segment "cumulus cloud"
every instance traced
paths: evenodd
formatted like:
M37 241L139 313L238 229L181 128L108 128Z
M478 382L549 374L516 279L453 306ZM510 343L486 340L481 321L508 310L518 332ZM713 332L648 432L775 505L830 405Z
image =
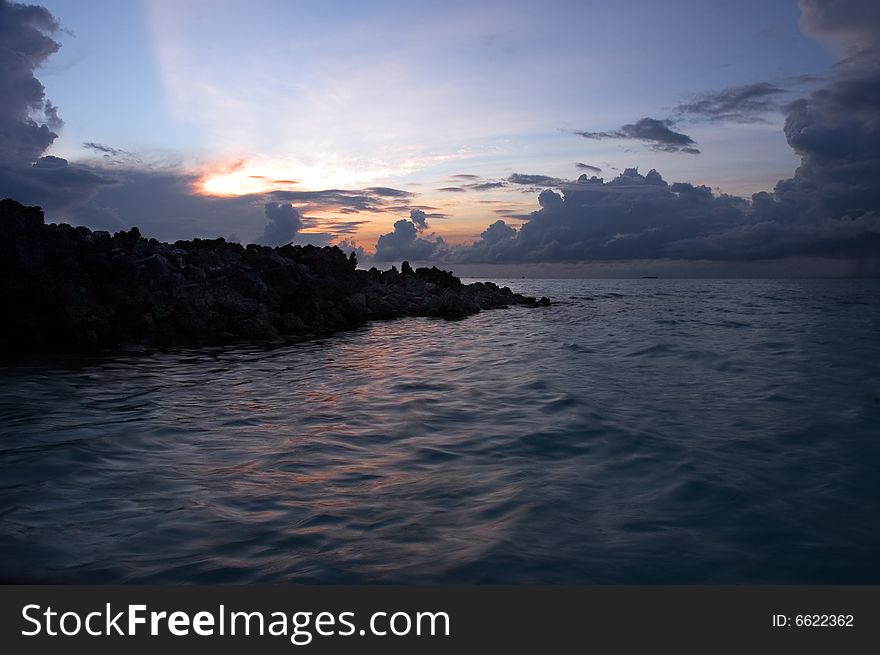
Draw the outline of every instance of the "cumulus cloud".
M784 128L788 142L801 158L801 164L792 179L779 182L774 193L786 207L795 206L815 219L849 217L854 218L867 213L880 211L880 135L880 8L876 3L838 2L818 3L809 0L801 3L804 12L802 23L811 34L829 36L850 55L836 65L830 84L791 104Z
M855 216L816 211L815 198L795 199L783 192L755 194L751 201L724 194L716 194L708 187L679 182L669 185L655 169L643 176L632 167L610 181L583 176L577 183L564 185L560 194L547 188L539 196L540 210L533 212L518 232L498 221L490 226L473 245L454 250L452 260L461 263L524 263L661 259L667 258L733 261L809 256L854 258L875 257L880 253L880 214L875 208ZM796 180L781 181L782 188Z
M516 229L508 225L502 220L497 220L496 222L487 227L485 231L479 236L483 241L489 244L497 243L504 240L513 238L516 234Z
M473 245L456 249L452 254L452 259L457 261L489 263L500 263L508 261L507 256L517 236L517 230L499 219L487 227L481 234L479 239Z
M853 55L866 50L876 48L880 27L880 4L871 0L800 0L801 17L800 24L802 30L845 56Z
M538 198L540 206L515 234L493 223L473 245L454 251L455 261L511 263L675 259L751 261L793 258L820 258L851 261L859 272L880 273L880 96L880 4L842 0L801 0L803 29L845 55L822 88L788 105L784 131L788 142L802 160L793 177L779 181L772 192L755 193L749 200L713 192L709 187L683 182L668 184L656 170L643 175L631 167L610 181L582 175L576 183L550 183L557 191L545 189ZM776 104L784 90L770 85L756 84L703 96L679 109L707 119L749 120ZM615 132L582 132L585 138L636 138L686 152L693 142L685 135L672 132L670 123L645 119Z
M426 213L422 210L418 209L412 209L410 213L410 219L416 228L417 231L421 232L427 228L427 217Z
M643 259L669 256L666 245L701 234L711 228L735 224L742 216L746 201L729 196L716 197L709 191L709 197L689 192L695 188L690 185L673 190L655 170L641 176L636 169L629 169L609 182L595 177L564 185L560 193L547 189L539 195L540 210L534 212L515 235L506 229L501 240L488 230L471 246L457 251L454 256L461 262L549 262L591 260Z
M626 124L617 130L600 132L580 131L575 131L575 134L591 140L619 139L640 141L648 145L652 150L664 152L678 152L690 154L700 154L695 142L690 136L673 130L674 122L669 119L657 119L646 117L631 124Z
M0 106L0 197L13 197L28 204L39 204L50 211L69 208L87 201L100 187L113 181L99 171L72 165L62 158L42 156L57 138L57 132L63 124L56 107L45 96L44 85L35 77L35 70L60 48L60 44L51 37L61 29L54 16L45 8L0 0L0 97L4 98Z
M406 260L413 261L442 260L448 255L448 246L440 236L434 234L420 236L428 227L425 214L420 210L411 210L410 219L402 219L395 222L392 232L379 236L376 245L374 259L379 262L397 262Z
M747 85L732 87L715 92L700 94L691 102L679 105L675 108L676 112L697 119L713 121L725 121L743 123L763 122L765 114L778 108L779 100L786 90L778 86L765 82L760 82Z
M538 195L538 203L543 208L549 208L551 209L561 205L564 201L562 196L555 192L549 189L545 189Z
M51 12L42 7L14 3L0 0L0 94L3 98L0 108L0 161L7 165L31 165L51 145L57 136L48 123L60 124L56 109L46 100L44 87L34 75L34 70L61 47L51 36L60 29ZM33 116L44 114L44 123L37 122Z
M289 203L265 203L265 214L268 222L264 229L262 241L265 245L277 246L284 245L292 241L302 226L302 221L299 211Z

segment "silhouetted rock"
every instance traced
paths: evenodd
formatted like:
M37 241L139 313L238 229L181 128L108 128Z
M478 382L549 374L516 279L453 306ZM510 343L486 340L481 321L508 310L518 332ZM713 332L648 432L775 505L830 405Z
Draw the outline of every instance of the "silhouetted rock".
M452 273L435 267L413 270L407 261L386 271L356 269L357 260L336 247L239 245L220 239L196 239L169 244L142 237L137 227L114 234L61 224L46 225L42 210L6 200L0 202L0 299L4 317L0 323L0 350L89 348L133 344L164 345L311 336L351 328L371 320L416 316L459 318L487 309L517 304L532 306L548 305L550 300L525 297L489 282L464 285Z

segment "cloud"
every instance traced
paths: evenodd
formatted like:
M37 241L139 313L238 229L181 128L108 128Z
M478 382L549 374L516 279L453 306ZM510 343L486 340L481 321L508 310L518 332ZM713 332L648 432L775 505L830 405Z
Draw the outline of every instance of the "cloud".
M46 100L44 87L34 75L34 70L59 49L61 45L49 36L58 31L59 26L53 15L45 8L0 0L0 95L4 99L0 106L0 161L9 166L29 166L53 143L57 135L48 124L60 125L56 108ZM45 114L43 123L35 121L33 115Z
M487 227L485 231L479 236L483 241L489 244L494 244L504 240L513 238L516 234L516 229L508 225L502 220L497 220L496 222Z
M461 182L468 182L453 186L445 187L438 189L439 191L455 193L459 193L467 191L489 191L495 189L502 188L507 185L502 181L496 181L486 180L479 175L469 174L457 174L451 176L451 179Z
M600 173L603 171L600 167L584 163L578 162L575 165L576 168L580 170L585 170L590 171L594 173Z
M39 204L49 211L64 210L85 202L103 185L112 184L114 180L101 172L86 167L71 165L63 158L41 156L54 142L63 123L56 107L45 96L45 89L33 72L61 47L52 37L61 28L54 17L46 8L0 0L0 97L4 98L0 106L0 197L12 197L27 204Z
M275 246L284 245L291 242L303 225L300 213L290 203L265 203L265 213L268 223L264 228L262 243L266 245Z
M350 235L354 233L359 229L361 225L369 224L371 222L366 220L354 221L344 221L331 220L327 221L322 221L319 223L323 228L328 229L331 236L335 236ZM308 221L312 222L308 219L304 219L304 223Z
M103 144L92 142L85 142L82 144L84 148L96 151L106 156L112 156L129 155L129 152Z
M543 208L549 208L551 209L562 205L563 201L563 197L559 194L549 189L546 189L539 194L538 199L539 205Z
M392 232L379 236L376 243L374 260L378 262L420 261L441 260L447 257L449 249L442 237L433 234L425 236L418 236L428 228L425 215L421 210L411 210L410 220L402 219L395 222Z
M82 166L71 165L63 158L48 156L39 159L29 166L11 166L0 163L0 197L12 197L25 204L40 205L51 215L55 213L64 212L84 203L102 187L114 183L114 179L99 171Z
M801 17L800 24L802 30L845 56L850 56L862 51L876 48L880 26L880 4L871 0L800 0Z
M669 257L666 245L702 234L714 227L733 225L742 218L746 201L729 196L716 197L708 190L708 195L691 192L695 187L689 185L673 190L655 170L641 176L636 169L627 169L624 173L607 183L598 178L582 178L578 183L566 183L559 193L545 188L539 196L540 209L532 214L515 235L506 230L504 239L498 239L488 230L471 246L456 251L453 257L462 262L493 262L497 263L640 259Z
M471 184L466 185L467 188L474 191L486 191L499 188L503 188L505 186L504 182L496 181L498 182L486 182Z
M772 192L755 193L749 200L714 192L705 186L684 182L667 183L656 170L643 175L632 167L608 182L582 174L576 183L522 176L522 183L544 182L557 190L543 189L538 198L539 206L515 234L494 223L473 244L451 252L454 262L493 263L603 262L664 259L739 262L778 260L850 262L852 271L880 273L880 79L880 5L873 3L801 0L803 29L844 54L823 87L786 106L785 137L802 161L792 177L778 181ZM706 119L749 120L778 103L783 89L767 84L755 84L704 95L679 110ZM580 132L585 138L635 138L654 143L657 149L687 151L693 142L688 136L671 131L671 122L645 119L614 132Z
M532 186L561 186L567 182L561 179L544 175L514 173L507 178L507 181L513 184Z
M673 130L674 122L668 118L663 120L645 117L632 124L626 124L617 130L609 132L574 131L574 133L585 138L594 140L615 139L635 140L644 142L653 150L663 152L678 152L690 154L699 154L695 141L687 135Z
M515 242L517 230L502 220L497 220L486 228L481 234L479 239L472 245L458 249L452 253L453 260L461 262L501 263L507 260L507 254Z
M398 189L386 187L369 187L364 191L376 196L396 198L407 198L412 197L413 193Z
M88 141L82 145L101 157L74 163L55 156L42 156L55 140L62 123L57 107L45 98L44 88L34 73L61 45L51 37L61 28L50 12L43 8L0 0L0 90L4 102L0 103L0 197L12 197L24 203L43 206L49 220L62 220L95 228L115 230L137 225L144 234L165 240L234 233L275 245L292 240L325 243L351 234L361 222L309 217L307 212L349 214L390 212L392 208L408 207L414 195L409 191L381 186L352 190L331 189L311 191L278 190L261 194L216 198L196 193L199 176L175 166L145 164L133 154L104 143ZM273 184L292 184L290 180L273 180Z
M439 188L437 191L453 193L461 193L469 191L488 191L506 186L503 181L487 181L476 175L466 174L452 175L452 178L463 181L468 181L469 183Z
M880 213L880 119L880 7L875 3L836 2L820 3L805 1L801 3L803 11L802 25L812 34L830 38L849 56L836 65L829 83L809 96L790 104L784 130L788 142L801 158L801 163L792 179L778 182L774 194L785 207L793 207L815 219L850 217L854 219L869 212Z
M347 254L354 253L359 262L364 262L370 260L371 258L364 248L353 241L349 239L345 239L335 244Z
M720 91L698 95L692 102L679 105L675 109L676 113L688 115L692 118L713 121L726 121L742 123L762 122L764 114L778 108L779 97L787 92L784 88L765 82L761 82L742 86L731 87Z
M401 200L408 201L415 196L410 192L384 187L375 187L361 190L337 189L318 190L308 191L296 191L280 190L268 192L266 195L277 202L285 201L300 204L305 204L310 210L341 211L352 214L361 212L380 213L387 213L400 211L402 207L408 208L408 204L401 204Z
M366 220L354 220L361 213L391 213L391 207L400 207L401 195L385 193L380 196L370 189L354 190L272 191L267 193L227 197L207 196L193 192L200 176L174 167L156 168L138 166L113 168L117 184L99 189L93 201L68 217L91 227L94 207L113 207L126 228L136 224L144 234L164 240L186 239L195 236L210 238L233 232L241 236L246 242L283 243L293 240L297 243L325 244L335 239L347 238ZM300 224L291 236L296 217L290 216L288 222L273 222L266 209L267 203L276 207L292 206L298 213ZM342 219L351 216L353 220Z
M426 213L422 210L418 209L412 209L410 213L410 219L416 228L417 231L421 232L427 228L427 217Z
M540 209L532 213L518 232L496 221L472 245L459 248L449 254L455 263L504 263L508 264L592 261L620 261L662 259L685 259L727 261L752 261L787 257L876 258L880 250L880 213L876 206L854 217L852 211L835 214L820 210L815 198L791 196L784 190L798 179L782 181L776 194L755 194L751 201L724 194L716 194L708 187L679 182L669 185L655 169L644 175L631 168L607 183L596 177L565 185L559 193L546 188L539 196Z
M802 0L804 30L846 54L824 87L788 105L784 131L789 144L802 159L793 177L779 181L772 192L755 194L750 201L713 193L708 187L679 182L669 185L654 171L643 177L631 168L610 182L582 176L578 186L562 186L562 202L545 191L539 209L514 238L496 244L490 261L643 258L685 258L719 260L748 260L813 256L872 260L876 264L880 250L880 146L880 7L875 3ZM749 121L778 104L783 88L763 83L733 88L699 97L678 110L704 119ZM689 138L660 136L671 124L654 122L641 131L625 126L615 133L581 133L589 138L643 137L685 148ZM475 252L490 245L481 242Z

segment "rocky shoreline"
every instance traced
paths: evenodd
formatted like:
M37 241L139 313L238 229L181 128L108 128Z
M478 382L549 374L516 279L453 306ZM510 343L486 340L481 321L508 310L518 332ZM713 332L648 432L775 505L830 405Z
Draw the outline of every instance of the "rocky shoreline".
M136 228L111 234L63 224L46 224L42 210L7 199L0 202L0 302L5 309L0 326L0 351L89 349L131 345L165 346L312 337L358 326L372 320L421 315L455 319L489 309L517 304L532 307L549 305L549 300L526 297L488 282L465 285L451 273L435 267L412 269L408 263L386 270L359 270L354 255L347 257L338 247L241 245L220 239L180 241L170 244L142 237Z

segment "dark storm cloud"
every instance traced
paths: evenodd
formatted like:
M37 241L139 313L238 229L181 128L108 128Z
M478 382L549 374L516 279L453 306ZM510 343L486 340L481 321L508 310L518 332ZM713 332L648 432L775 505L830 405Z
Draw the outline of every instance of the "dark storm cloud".
M764 114L778 108L780 96L786 93L785 89L766 82L762 82L742 86L732 87L716 92L701 94L691 102L679 105L675 109L676 113L688 115L692 118L714 121L727 121L743 123L762 122Z
M880 4L872 0L800 0L801 15L800 26L809 35L850 55L868 49L876 49L880 31Z
M0 97L4 98L0 106L0 161L9 166L29 166L51 145L57 136L49 124L60 125L56 109L45 98L44 87L34 75L34 70L59 49L61 45L49 36L59 30L58 22L46 8L0 1ZM43 123L36 122L33 116L43 114Z
M51 213L63 212L86 201L103 186L114 183L114 179L99 170L93 170L83 166L70 165L66 159L50 156L46 156L27 166L11 166L0 163L0 196L13 198L25 204L39 205Z
M791 103L784 128L787 141L802 159L793 179L778 182L774 194L785 207L795 206L817 220L828 218L856 217L880 212L880 112L880 7L877 3L842 1L820 3L806 0L800 3L803 11L802 24L810 34L831 40L850 55L836 65L829 83L806 98Z
M668 119L656 119L648 117L641 119L634 123L623 125L620 129L608 132L575 131L574 133L585 138L594 140L615 139L634 140L644 142L655 151L668 152L680 152L690 154L699 154L696 144L692 138L685 134L673 130L674 122Z
M284 245L291 242L302 227L302 220L298 210L290 204L282 203L265 203L265 214L268 222L264 229L261 241L264 245L277 246Z
M110 184L114 181L101 171L71 164L63 158L42 156L57 138L57 131L63 124L56 106L46 99L44 87L33 72L61 47L52 37L60 28L54 16L45 8L0 0L0 138L0 197L12 197L26 204L38 204L50 212L69 209L88 200L103 185Z
M586 170L595 173L601 173L602 169L599 167L585 163L577 162L575 165L576 168L580 170Z

